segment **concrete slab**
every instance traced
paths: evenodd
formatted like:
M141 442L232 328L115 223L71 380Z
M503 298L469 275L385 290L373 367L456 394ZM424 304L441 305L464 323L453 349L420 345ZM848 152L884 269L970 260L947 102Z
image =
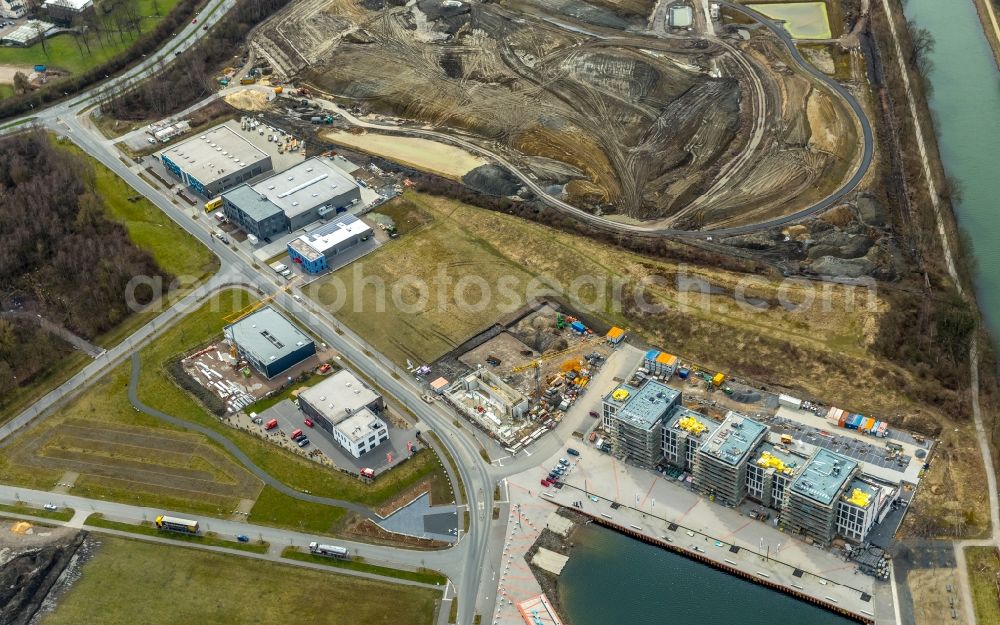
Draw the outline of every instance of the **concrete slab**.
M569 557L547 549L539 547L532 559L532 563L545 570L556 575L560 575L562 570L568 561Z
M454 505L438 506L430 506L429 493L424 493L413 501L377 523L386 530L401 534L451 542L457 542L457 530L458 524L457 509Z
M564 537L567 536L573 527L573 523L568 519L560 515L555 510L546 518L546 528L553 532L558 534Z

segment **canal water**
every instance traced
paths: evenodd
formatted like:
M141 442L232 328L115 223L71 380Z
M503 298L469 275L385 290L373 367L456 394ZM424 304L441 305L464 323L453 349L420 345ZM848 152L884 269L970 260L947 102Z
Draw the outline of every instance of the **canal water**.
M570 558L560 577L560 596L564 613L572 625L774 625L782 623L801 625L846 625L853 622L816 607L693 561L668 551L654 547L594 524L579 528L574 535L575 545Z
M972 0L909 0L904 4L906 16L935 35L936 44L931 57L935 66L930 76L934 91L928 102L934 113L937 134L944 167L948 175L960 182L963 200L954 208L959 224L969 233L977 261L976 290L980 306L995 342L1000 336L1000 166L996 155L1000 152L1000 75Z

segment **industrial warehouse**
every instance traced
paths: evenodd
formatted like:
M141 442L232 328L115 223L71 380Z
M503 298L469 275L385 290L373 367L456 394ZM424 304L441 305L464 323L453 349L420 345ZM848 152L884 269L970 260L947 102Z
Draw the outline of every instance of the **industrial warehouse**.
M225 125L220 125L199 135L194 136L160 152L158 158L169 172L194 191L207 198L213 197L253 178L273 170L270 156Z
M271 307L266 306L225 327L224 335L236 350L240 358L244 359L266 378L271 379L316 353L315 343L297 327Z
M865 542L872 529L884 518L900 494L900 482L910 475L876 462L868 463L774 430L765 423L729 409L722 422L684 406L682 392L664 383L681 370L673 356L650 352L633 378L618 385L602 399L602 428L609 439L598 447L640 468L657 469L675 477L715 503L735 508L748 499L777 512L775 524L813 544L828 545L838 538L860 544ZM778 414L788 414L789 406L798 401L785 396ZM833 408L832 424L844 423L843 411ZM648 370L659 360L663 366L659 374ZM883 434L876 428L867 435L877 441ZM705 374L709 386L719 378ZM685 379L691 374L684 368Z
M263 241L275 235L292 232L323 218L331 217L357 203L361 200L360 190L353 179L321 158L315 157L307 159L285 171L267 178L252 185L244 184L222 195L223 211L227 219L236 224L246 232Z
M308 273L316 274L325 271L334 257L356 249L361 243L370 239L372 235L372 229L352 214L343 214L335 220L291 241L287 247L290 258Z
M385 410L384 399L364 384L349 371L341 370L315 386L304 390L298 394L299 407L305 415L311 419L328 435L355 458L359 458L388 440L388 426L378 415Z

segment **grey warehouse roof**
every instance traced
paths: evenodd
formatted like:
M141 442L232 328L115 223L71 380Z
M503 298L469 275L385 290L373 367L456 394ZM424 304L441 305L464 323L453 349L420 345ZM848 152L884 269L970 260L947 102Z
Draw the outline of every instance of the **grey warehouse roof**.
M227 175L268 159L268 155L225 125L220 125L199 135L193 136L161 152L186 172L204 184L208 184Z
M824 448L820 448L805 467L800 475L790 486L791 490L824 505L829 505L848 479L850 479L854 470L859 466L855 460Z
M255 191L248 184L243 184L221 195L255 221L259 222L276 214L282 214L281 209L266 198Z
M355 182L340 169L329 164L322 159L314 157L306 160L281 173L255 184L251 188L258 193L264 195L290 218L319 206L326 204L335 198L355 189Z
M654 380L650 380L636 393L630 396L628 400L620 410L617 416L618 419L631 422L633 426L648 430L653 427L664 414L672 402L676 399L680 392Z
M766 426L738 413L731 411L713 435L702 445L701 450L730 465L738 465L750 452L755 444L766 431Z
M271 307L267 306L226 327L226 333L245 351L254 354L261 362L266 363L279 359L295 351L301 347L313 341L288 320Z

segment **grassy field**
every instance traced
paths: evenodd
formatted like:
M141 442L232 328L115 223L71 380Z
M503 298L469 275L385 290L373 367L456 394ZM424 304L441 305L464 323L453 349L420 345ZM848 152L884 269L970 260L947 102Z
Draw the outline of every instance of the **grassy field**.
M513 311L525 303L524 294L514 292L511 300L494 297L474 310L457 311L453 300L459 280L465 275L481 276L491 286L503 279L513 280L522 285L532 276L515 262L507 259L459 219L446 217L447 208L439 205L440 214L430 205L436 201L428 197L409 193L379 211L394 218L403 233L408 229L404 215L415 213L431 213L433 217L414 217L422 225L412 228L410 236L404 236L362 259L309 286L306 290L320 303L328 307L353 329L364 336L393 361L403 365L408 358L416 362L430 362L494 322L504 312ZM405 282L411 276L431 285L427 306L412 312L403 312L393 305L390 287L399 283L402 303L416 302L420 294ZM363 275L377 277L387 284L384 299L375 288L360 288L357 278ZM481 299L476 286L462 289L467 302L474 304ZM435 283L455 286L442 292ZM338 297L342 298L344 304L335 311Z
M42 508L30 506L21 502L13 505L5 504L0 504L0 511L34 516L41 518L63 521L69 521L73 516L75 512L73 509L65 508L61 508L57 510L46 510Z
M337 532L347 513L346 509L299 500L284 494L269 486L265 486L258 498L248 517L248 522L254 524L294 528L300 531L331 535Z
M970 547L965 550L969 576L972 587L973 598L977 623L1000 623L1000 554L996 548L990 547Z
M261 624L289 622L331 625L430 625L441 592L324 572L271 562L123 539L100 537L102 545L83 568L81 576L64 595L56 609L41 620L42 625L64 625L93 622L94 614L100 614L101 625L131 625L163 621L204 625Z
M218 446L200 434L177 431L161 421L137 412L127 399L130 362L117 368L59 413L21 435L20 443L0 451L0 480L50 490L66 471L80 472L71 493L162 508L222 516L229 515L242 499L258 500L251 518L257 522L299 529L304 522L311 531L330 532L345 515L342 509L306 504L267 489L261 494L261 484ZM173 358L221 336L225 315L245 307L249 299L244 291L229 290L210 300L141 352L142 366L138 393L144 402L174 415L210 427L235 441L258 465L294 489L375 506L428 479L434 492L440 492L439 482L449 483L435 453L425 450L368 485L345 473L329 470L267 442L224 425L170 379L165 367Z
M33 66L37 64L43 64L71 73L79 73L106 62L128 49L135 40L134 33L126 36L124 41L118 36L109 37L110 41L99 41L96 36L91 37L90 53L84 45L82 51L71 34L62 34L46 39L44 49L40 42L25 48L14 47L0 47L0 64L22 65ZM131 0L136 5L137 13L143 17L141 29L143 33L153 29L160 18L155 13L154 4L158 6L163 17L177 4L177 0Z
M209 532L199 535L188 535L178 532L161 531L154 526L152 522L145 522L140 525L113 521L106 519L99 512L91 515L85 520L85 525L129 532L142 535L153 536L174 540L179 542L221 547L262 554L267 552L269 546L267 542L255 541L244 543L238 542L234 537L227 539L220 538L217 534Z
M316 563L332 567L376 574L389 577L429 584L444 585L447 581L447 577L441 573L428 569L424 569L417 571L409 571L369 564L360 559L344 560L318 555L303 551L296 547L287 547L282 552L282 557L296 560Z

